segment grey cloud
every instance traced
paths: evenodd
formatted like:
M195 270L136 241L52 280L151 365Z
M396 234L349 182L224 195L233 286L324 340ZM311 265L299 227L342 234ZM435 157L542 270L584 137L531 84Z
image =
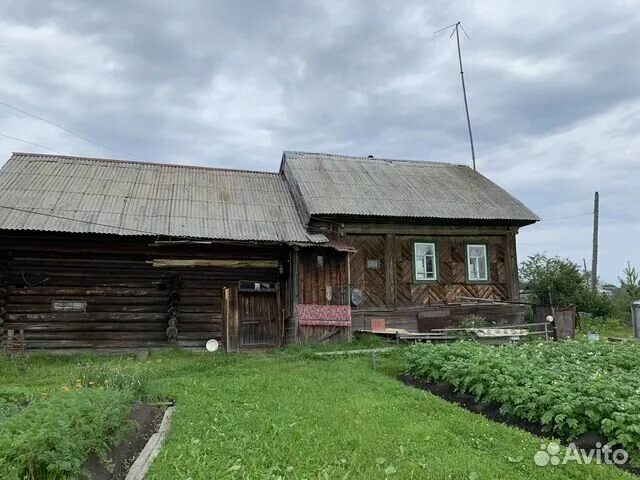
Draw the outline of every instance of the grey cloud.
M79 140L49 126L0 107L0 132L22 137L67 153L119 157L125 152L136 159L276 170L283 148L470 163L454 40L445 32L434 36L434 31L461 18L472 39L462 39L479 166L547 219L589 211L592 192L597 188L603 192L603 235L604 275L613 280L627 258L640 265L640 259L626 233L640 223L634 205L640 146L638 132L640 65L638 31L640 15L631 3L467 1L450 2L316 1L202 1L85 2L80 0L5 2L0 8L0 99L27 109L115 148L109 151ZM588 253L588 242L582 239L588 216L523 229L521 255L542 249L579 260ZM35 148L0 138L4 158L12 151ZM622 237L624 246L612 249L611 242Z

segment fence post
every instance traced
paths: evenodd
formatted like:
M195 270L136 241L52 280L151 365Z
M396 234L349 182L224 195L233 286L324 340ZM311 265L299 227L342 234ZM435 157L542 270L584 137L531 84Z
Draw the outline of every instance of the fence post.
M640 338L640 300L635 300L637 301L632 302L631 308L632 312L632 320L634 335L635 338Z

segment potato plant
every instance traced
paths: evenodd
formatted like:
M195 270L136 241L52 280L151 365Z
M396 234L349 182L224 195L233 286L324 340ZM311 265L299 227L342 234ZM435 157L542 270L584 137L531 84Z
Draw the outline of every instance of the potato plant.
M418 345L408 349L406 357L409 373L433 382L448 382L459 390L475 395L478 402L485 403L495 402L501 406L501 412L529 421L542 424L548 433L571 439L590 431L598 431L607 437L610 444L619 444L631 452L640 452L640 345L600 343L592 344L573 342L543 342L518 346L488 347L470 343L458 343L450 345Z

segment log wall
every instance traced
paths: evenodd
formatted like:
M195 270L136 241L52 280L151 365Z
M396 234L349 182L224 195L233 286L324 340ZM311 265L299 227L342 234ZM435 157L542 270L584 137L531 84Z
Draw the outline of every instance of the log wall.
M147 347L165 347L173 344L183 347L202 347L210 337L223 342L223 313L222 290L224 286L235 286L240 279L256 282L276 282L280 280L277 268L250 268L250 259L278 259L281 253L278 249L211 245L194 246L152 247L153 239L118 237L72 237L61 235L33 235L20 238L4 235L0 239L3 252L12 254L10 267L3 276L0 270L0 283L6 283L4 329L24 329L28 349L125 349ZM242 268L217 266L159 267L153 265L153 260L158 258L181 259L201 258L242 259ZM86 311L55 311L53 301L74 301L86 303ZM172 343L172 332L168 330L169 326L178 329Z

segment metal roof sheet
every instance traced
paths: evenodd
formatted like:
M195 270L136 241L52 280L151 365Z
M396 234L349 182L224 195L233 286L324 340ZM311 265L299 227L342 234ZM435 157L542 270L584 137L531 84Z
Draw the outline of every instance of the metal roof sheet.
M362 216L481 220L502 220L528 224L539 220L538 216L506 191L479 173L466 166L437 162L397 160L301 152L284 152L281 169L307 215L357 215Z
M0 171L0 229L54 231L127 235L160 235L178 237L255 241L317 243L327 242L326 236L307 233L283 177L274 173L245 171L51 155L15 153Z

